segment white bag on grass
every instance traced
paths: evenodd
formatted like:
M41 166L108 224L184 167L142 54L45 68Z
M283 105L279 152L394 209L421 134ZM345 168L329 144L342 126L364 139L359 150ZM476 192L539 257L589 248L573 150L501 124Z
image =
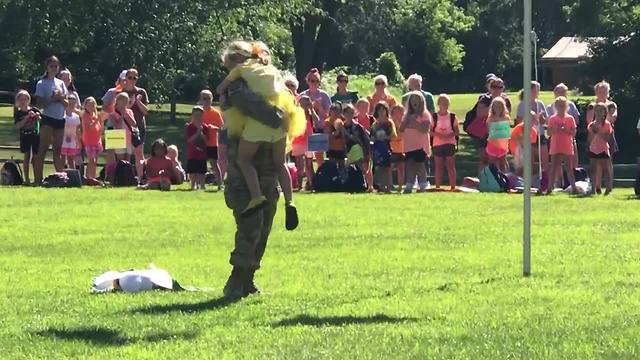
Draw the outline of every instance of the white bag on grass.
M91 293L101 293L119 291L123 291L129 293L133 293L154 290L183 290L181 286L176 282L166 270L157 268L151 263L148 270L131 270L119 272L115 271L109 271L100 275L92 280Z

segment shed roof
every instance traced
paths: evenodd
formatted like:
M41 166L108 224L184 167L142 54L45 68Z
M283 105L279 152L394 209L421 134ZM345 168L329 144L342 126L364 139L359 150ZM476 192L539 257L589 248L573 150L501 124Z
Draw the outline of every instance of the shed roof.
M590 46L591 42L603 39L594 37L590 38L579 37L573 36L575 37L562 37L542 58L543 61L553 61L582 60L591 57Z

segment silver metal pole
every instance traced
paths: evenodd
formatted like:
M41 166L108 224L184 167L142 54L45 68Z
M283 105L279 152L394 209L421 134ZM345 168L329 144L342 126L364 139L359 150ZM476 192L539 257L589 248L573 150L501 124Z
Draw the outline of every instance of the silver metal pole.
M532 173L532 152L530 139L532 118L531 113L532 104L531 85L531 79L532 57L531 48L532 14L531 0L524 0L523 64L524 104L525 113L524 120L524 195L523 218L523 275L526 277L531 275L531 195Z

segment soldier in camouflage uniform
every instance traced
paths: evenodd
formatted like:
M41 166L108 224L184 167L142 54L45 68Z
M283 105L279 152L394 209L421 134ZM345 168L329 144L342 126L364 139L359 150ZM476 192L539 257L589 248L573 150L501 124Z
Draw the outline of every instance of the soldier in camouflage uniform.
M234 267L223 291L226 297L241 297L260 292L254 282L254 274L260 268L261 260L264 254L275 214L279 197L277 167L273 160L271 143L262 143L254 158L253 165L257 172L262 192L267 200L267 204L256 211L246 214L240 214L247 206L251 198L245 179L236 161L238 151L239 139L229 138L227 142L227 159L228 165L225 192L225 200L227 205L233 212L236 224L235 247L230 256L230 264ZM227 100L235 106L254 112L255 119L275 128L282 124L282 115L280 110L272 106L256 94L251 92L242 80L238 80L230 86L227 95Z
M230 262L233 267L231 275L224 289L225 296L234 297L240 297L259 292L253 281L255 272L260 268L261 260L264 254L275 214L279 197L276 165L273 162L269 143L262 144L254 160L253 164L258 174L262 192L267 200L267 204L259 210L249 214L239 214L245 209L251 198L250 194L242 173L236 162L238 140L229 139L227 147L228 169L225 191L225 200L227 205L233 212L237 228L235 235L235 247L231 254Z

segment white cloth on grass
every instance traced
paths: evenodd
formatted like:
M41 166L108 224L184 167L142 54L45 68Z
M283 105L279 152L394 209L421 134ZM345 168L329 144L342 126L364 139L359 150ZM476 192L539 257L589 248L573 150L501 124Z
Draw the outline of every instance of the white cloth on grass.
M161 288L169 290L173 290L173 280L170 274L165 270L156 268L152 263L147 270L132 270L120 272L114 271L109 271L93 279L91 293L97 293L110 292L115 290L113 281L118 280L121 291L132 293L153 290L154 288Z

